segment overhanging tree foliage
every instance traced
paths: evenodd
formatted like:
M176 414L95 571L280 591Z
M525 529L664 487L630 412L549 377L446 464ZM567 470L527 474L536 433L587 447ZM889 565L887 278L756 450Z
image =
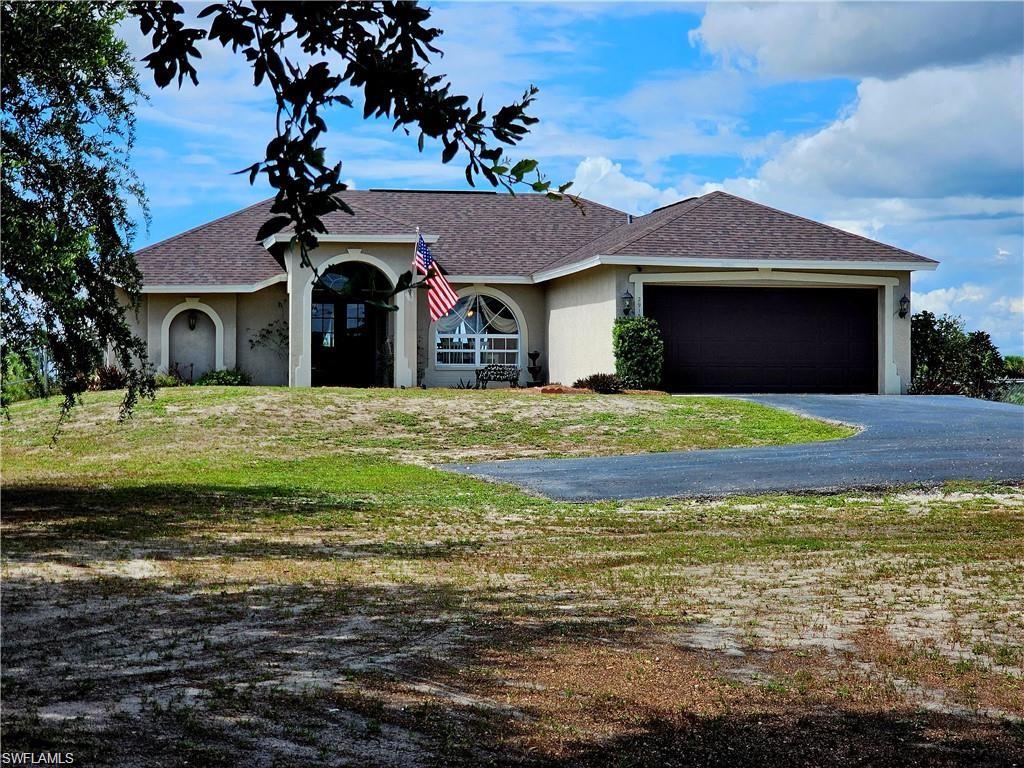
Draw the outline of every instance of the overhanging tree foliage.
M151 393L151 378L143 371L144 345L130 333L115 291L121 286L131 302L137 296L141 278L130 250L134 227L127 205L131 198L143 203L143 191L127 160L134 136L133 106L140 90L127 46L114 35L114 26L124 17L124 9L113 5L86 3L4 3L2 7L3 44L2 49L2 218L2 377L8 377L16 360L39 377L36 349L47 347L66 410L72 406L109 346L128 375L124 411L130 410L139 396Z
M140 92L125 48L112 31L125 12L134 17L154 48L143 60L158 86L200 84L201 40L209 39L236 53L252 69L254 87L269 83L277 108L277 129L262 158L244 170L252 184L261 173L276 193L271 217L254 235L258 240L288 229L306 267L327 213L346 210L340 163L328 166L325 159L326 111L335 106L353 107L361 99L364 118L389 118L394 129L415 137L422 152L430 139L440 143L442 163L462 157L468 183L484 182L511 190L523 187L559 198L568 185L553 189L532 160L508 161L504 150L517 144L537 120L527 113L538 91L531 85L517 101L489 113L482 102L456 93L444 75L428 73L428 65L442 54L436 43L442 32L428 25L431 11L411 2L345 3L218 2L198 13L207 29L188 20L183 6L173 2L19 4L3 2L4 48L3 52L4 206L11 199L18 218L4 223L3 242L25 244L17 249L5 248L4 303L21 320L3 328L4 352L20 356L41 342L51 346L66 409L72 406L108 346L131 376L124 406L127 414L139 395L152 393L152 379L145 373L144 348L130 335L114 290L119 285L131 300L137 300L140 278L128 250L133 231L124 201L143 195L126 159L133 135L131 106ZM394 290L406 290L413 280L407 272ZM39 125L20 123L28 113L38 114ZM59 167L70 158L72 171Z

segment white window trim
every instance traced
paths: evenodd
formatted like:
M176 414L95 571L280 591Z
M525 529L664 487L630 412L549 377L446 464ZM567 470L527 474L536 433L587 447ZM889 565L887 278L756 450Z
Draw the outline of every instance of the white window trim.
M474 284L455 291L460 299L468 295L475 294L490 296L504 303L514 315L519 329L519 348L515 365L525 372L525 361L528 348L528 329L524 314L513 298L503 291L486 285ZM429 335L431 354L430 363L437 371L470 371L482 367L480 364L445 364L437 362L437 341L438 335L435 322L431 321ZM511 334L486 334L490 336L505 337L515 337ZM479 336L484 334L463 334L463 336ZM441 334L448 336L459 334Z

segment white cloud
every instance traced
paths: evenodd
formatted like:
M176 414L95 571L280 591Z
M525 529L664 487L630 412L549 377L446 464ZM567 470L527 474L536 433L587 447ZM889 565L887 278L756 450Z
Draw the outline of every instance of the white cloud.
M801 3L744 5L729 3L710 3L699 28L691 33L691 40L728 61L744 67L755 67L767 75L780 78L875 77L892 78L926 67L959 65L1020 52L1024 9L1019 3Z
M997 248L995 257L996 261L1001 262L1005 262L1009 259L1010 255L1010 251L1000 247L1001 248Z
M884 221L877 219L866 220L848 219L827 220L825 223L836 228L862 236L872 238L877 237L879 232L885 225Z
M1024 72L1020 57L1007 61L957 69L925 69L894 81L866 80L858 86L858 98L847 114L822 130L787 143L761 170L760 176L767 181L839 195L881 197L940 197L948 195L1020 195L1024 172L1024 149L1020 133L1024 118Z
M674 188L660 189L646 182L630 177L623 172L620 164L614 163L606 157L586 157L577 167L570 191L585 198L635 214L641 214L650 210L679 200L682 196Z
M994 342L1004 354L1024 354L1024 298L1017 296L1003 296L994 301L980 318L974 327L988 331Z
M1024 297L1008 297L1004 296L992 303L992 308L999 311L1014 314L1024 314Z
M950 314L956 315L961 312L964 304L974 304L984 301L988 295L988 291L980 285L966 283L960 286L941 288L922 293L914 292L912 298L914 312L927 311L937 315Z

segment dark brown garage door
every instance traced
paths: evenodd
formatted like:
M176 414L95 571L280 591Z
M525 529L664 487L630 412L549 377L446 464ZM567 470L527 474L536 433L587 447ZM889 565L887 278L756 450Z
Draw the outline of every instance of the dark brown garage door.
M649 286L644 289L644 314L658 320L665 338L666 352L664 386L672 392L794 392L861 393L877 391L877 290L871 289L754 288Z

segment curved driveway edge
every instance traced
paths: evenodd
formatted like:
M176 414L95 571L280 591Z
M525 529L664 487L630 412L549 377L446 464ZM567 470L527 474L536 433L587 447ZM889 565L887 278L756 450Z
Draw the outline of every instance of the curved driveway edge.
M771 492L832 491L860 488L881 488L905 485L933 485L952 480L1024 481L1024 407L954 396L796 395L756 395L743 398L813 417L864 427L857 435L842 440L781 446L721 449L570 459L511 460L468 464L448 464L442 468L491 480L512 483L554 499L576 501L683 496L714 496Z

